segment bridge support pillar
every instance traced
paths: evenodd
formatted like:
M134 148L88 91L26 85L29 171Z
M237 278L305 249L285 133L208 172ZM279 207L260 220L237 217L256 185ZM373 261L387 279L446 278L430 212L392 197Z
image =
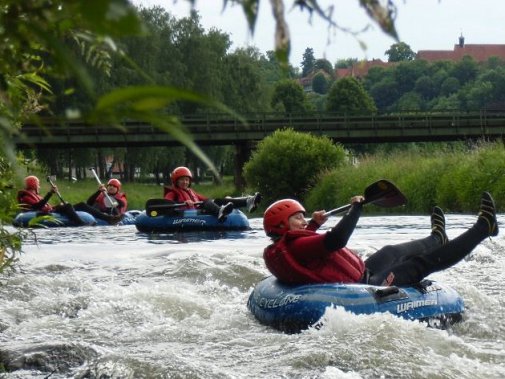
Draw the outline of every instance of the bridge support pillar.
M235 187L239 190L244 190L246 185L245 180L243 176L243 167L250 157L252 149L252 141L243 141L235 144L235 149L234 172L234 181Z

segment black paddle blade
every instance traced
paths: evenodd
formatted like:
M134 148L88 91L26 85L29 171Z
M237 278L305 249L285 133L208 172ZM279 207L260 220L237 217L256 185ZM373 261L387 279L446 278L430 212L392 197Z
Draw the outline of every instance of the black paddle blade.
M146 214L151 217L154 217L162 215L168 215L172 216L180 214L177 212L187 208L186 203L175 203L174 201L165 199L149 199L146 203ZM197 207L204 203L201 201L192 203Z
M407 199L399 189L391 182L387 180L383 179L372 184L365 189L364 195L365 199L365 203L371 203L383 207L394 207L404 205L407 203Z
M185 205L183 204L177 204L172 201L164 199L148 199L145 206L146 214L151 217L154 217L162 215L174 214L174 210L178 207Z

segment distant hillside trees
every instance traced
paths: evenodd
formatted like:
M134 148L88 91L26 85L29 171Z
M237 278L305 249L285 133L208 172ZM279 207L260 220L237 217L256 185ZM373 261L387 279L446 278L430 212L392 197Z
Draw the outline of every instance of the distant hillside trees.
M457 62L441 61L431 63L420 60L404 61L395 66L371 68L368 73L362 80L363 85L374 101L379 111L383 112L406 111L409 104L413 106L413 110L420 110L425 111L446 109L451 110L476 110L484 108L499 109L505 109L505 63L497 58L492 58L483 63L478 63L472 58L468 56Z

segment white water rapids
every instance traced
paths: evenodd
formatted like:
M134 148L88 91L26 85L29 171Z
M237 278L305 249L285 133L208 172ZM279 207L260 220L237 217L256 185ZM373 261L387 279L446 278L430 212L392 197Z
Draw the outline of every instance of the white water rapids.
M339 309L329 310L325 316L328 320L321 330L308 330L300 334L288 335L259 324L245 306L255 284L268 274L262 259L262 250L270 242L263 232L260 219L251 219L252 231L216 234L200 233L149 236L137 232L135 226L120 226L40 229L24 245L24 250L13 274L0 278L0 378L403 378L504 378L505 374L505 234L504 215L500 215L501 235L485 241L466 259L450 269L429 277L453 286L464 299L467 308L463 322L446 331L428 328L417 322L406 321L387 314L356 316ZM366 255L387 244L423 237L429 233L429 216L362 216L349 245ZM473 223L477 217L448 214L446 218L448 237L455 237ZM326 225L332 226L337 219L332 217Z

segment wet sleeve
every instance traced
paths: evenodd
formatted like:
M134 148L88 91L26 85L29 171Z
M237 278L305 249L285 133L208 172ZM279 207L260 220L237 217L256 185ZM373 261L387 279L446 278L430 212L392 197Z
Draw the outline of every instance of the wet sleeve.
M324 241L324 245L328 250L333 251L345 247L355 228L361 214L362 207L361 203L353 205L348 213L329 231L325 235Z
M52 192L48 192L40 201L32 205L31 208L34 210L39 210L43 208L47 203L51 197L53 193Z
M305 228L308 230L315 231L319 229L321 225L320 225L312 219L309 222L308 226Z
M95 204L96 200L99 195L101 191L99 190L94 193L88 198L87 203L88 205L93 206Z

